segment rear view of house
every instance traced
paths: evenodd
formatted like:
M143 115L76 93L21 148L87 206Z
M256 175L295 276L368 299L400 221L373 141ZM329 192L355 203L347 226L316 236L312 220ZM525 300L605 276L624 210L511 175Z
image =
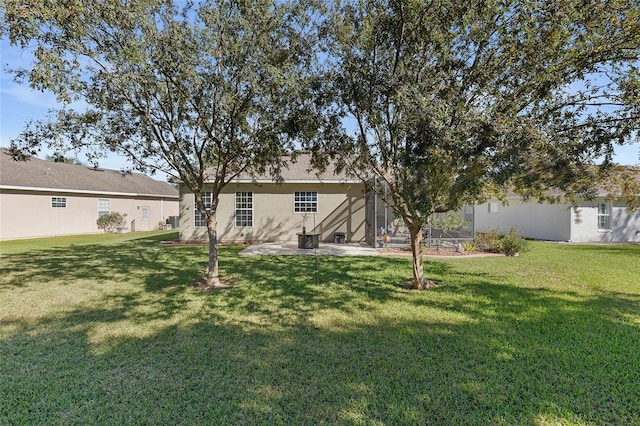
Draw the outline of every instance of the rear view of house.
M365 218L366 192L364 182L344 174L335 174L332 170L322 173L312 171L307 154L301 154L282 171L283 183L276 183L271 176L257 176L241 175L226 186L221 194L217 213L218 239L223 242L288 241L296 241L298 233L318 234L320 241L333 242L337 237L348 242L365 242L368 228ZM188 242L208 239L205 221L195 206L193 194L185 187L180 186L180 239ZM210 197L205 186L204 192L205 204Z
M128 232L152 230L166 223L169 218L178 216L178 190L166 182L158 181L139 173L126 174L113 170L100 169L79 165L60 163L31 158L26 161L14 161L7 151L2 149L0 153L0 240L104 232L97 228L96 221L100 216L113 212L126 214Z

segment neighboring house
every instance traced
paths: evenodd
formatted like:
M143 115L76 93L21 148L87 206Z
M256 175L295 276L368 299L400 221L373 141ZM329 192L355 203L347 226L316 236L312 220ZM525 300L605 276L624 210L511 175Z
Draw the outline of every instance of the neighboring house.
M14 161L5 149L0 149L0 240L104 232L97 228L96 221L102 215L112 212L127 214L127 231L140 231L156 229L170 218L178 216L178 190L171 185L138 173L126 174L116 171L31 158L26 161Z
M575 209L569 204L544 204L533 201L524 202L515 196L508 198L508 206L494 200L488 204L476 205L474 215L476 232L483 232L497 229L504 232L515 226L521 236L540 240L578 242L640 242L640 211L630 212L623 201L609 199L606 193L602 192L592 200L581 200Z
M224 242L296 241L304 226L307 234L319 234L319 241L334 242L336 233L344 233L346 242L364 242L369 228L366 216L366 186L361 180L331 171L320 173L312 170L308 154L299 154L295 163L291 162L282 171L283 183L275 183L272 177L241 175L225 187L220 195L217 216L218 240ZM181 184L180 189L180 239L187 241L201 241L208 239L205 221L195 206L193 193ZM210 196L205 184L205 202Z

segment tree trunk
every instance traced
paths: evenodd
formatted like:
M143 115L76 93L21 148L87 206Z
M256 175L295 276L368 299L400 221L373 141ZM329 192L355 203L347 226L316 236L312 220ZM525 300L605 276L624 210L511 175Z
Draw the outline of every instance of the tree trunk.
M422 253L422 245L423 231L421 226L413 223L409 223L406 219L404 224L408 227L411 239L411 246L413 262L413 273L412 288L418 290L424 290L430 288L437 286L433 281L425 279L424 275Z
M216 214L212 211L211 214L208 218L207 223L207 227L209 242L209 252L206 282L206 289L212 289L217 287L221 287L219 276L218 261L217 225Z
M413 261L413 274L412 289L423 289L424 278L424 274L422 260L422 228L414 224L406 224L409 230L411 241L411 246Z

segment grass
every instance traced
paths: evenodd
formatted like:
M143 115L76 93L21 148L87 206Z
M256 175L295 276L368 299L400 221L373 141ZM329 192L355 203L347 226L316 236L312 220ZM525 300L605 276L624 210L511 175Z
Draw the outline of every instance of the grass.
M410 258L286 257L237 257L240 247L221 247L221 271L238 285L232 289L210 293L199 293L192 285L206 263L206 246L159 246L158 240L176 238L174 233L159 232L109 236L103 235L0 243L0 424L446 424L640 424L640 246L577 246L535 243L525 256L425 261L425 274L446 284L436 290L417 292L402 288L411 275Z

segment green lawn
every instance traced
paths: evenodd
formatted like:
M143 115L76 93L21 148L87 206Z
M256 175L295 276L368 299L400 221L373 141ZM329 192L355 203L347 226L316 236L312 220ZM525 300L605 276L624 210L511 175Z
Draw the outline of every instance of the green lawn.
M114 236L102 235L0 243L0 424L444 424L640 424L640 246L577 246L535 243L525 256L425 261L425 274L445 284L436 290L417 292L402 287L411 276L410 258L286 257L238 257L239 246L221 248L221 271L238 285L225 291L201 293L192 286L207 261L205 246L162 247L157 241L176 237L175 233L157 232Z

